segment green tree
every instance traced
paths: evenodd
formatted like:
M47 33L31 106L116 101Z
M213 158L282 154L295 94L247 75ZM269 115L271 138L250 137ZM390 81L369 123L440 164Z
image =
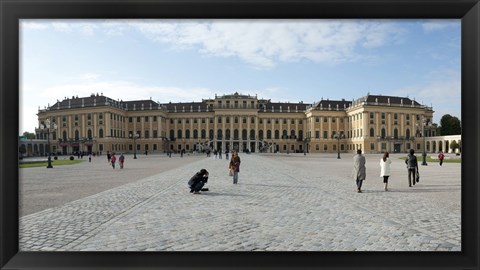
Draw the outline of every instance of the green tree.
M440 121L440 135L444 136L447 135L457 135L461 134L461 124L460 120L456 117L449 115L451 114L447 114L443 116L442 117Z
M35 139L36 137L37 136L33 133L31 133L27 131L23 133L23 136L27 137L29 139Z

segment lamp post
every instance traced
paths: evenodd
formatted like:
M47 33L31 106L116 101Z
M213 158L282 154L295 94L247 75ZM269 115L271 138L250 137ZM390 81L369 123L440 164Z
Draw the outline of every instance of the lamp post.
M310 137L306 137L304 140L305 145L304 148L304 155L309 152L309 147Z
M429 120L423 116L422 117L422 131L423 143L422 164L420 165L426 166L428 165L426 161L426 155L427 157L426 150L426 144L425 131L425 127L429 125ZM417 125L417 134L421 132L419 130L418 127L418 122Z
M136 138L140 137L139 136L139 134L138 133L132 134L132 132L129 136L130 138L134 140L134 155L133 159L137 159L136 152L137 145L136 144Z
M46 168L53 168L51 161L50 141L49 139L50 129L56 130L57 126L55 123L51 123L49 119L47 119L44 125L40 125L40 129L48 131L47 132L47 141L48 159L48 163Z
M340 140L345 138L345 136L343 132L340 132L340 134L334 134L332 137L335 139L337 139L337 148L338 152L337 159L341 159L340 154L340 147L339 142Z

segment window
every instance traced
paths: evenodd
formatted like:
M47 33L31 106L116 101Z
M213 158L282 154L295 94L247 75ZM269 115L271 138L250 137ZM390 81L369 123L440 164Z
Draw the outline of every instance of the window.
M246 109L247 107L247 101L243 101L242 106L242 108Z
M234 129L234 139L237 140L239 139L239 133L238 129Z
M371 147L370 148L371 150L375 150L375 146L374 143L371 143L370 145Z
M316 150L319 151L320 149L320 148L319 144L316 144Z
M269 119L271 118L267 119L267 124L271 124L271 119Z
M226 123L229 124L230 122L230 117L228 116L226 116Z
M325 143L323 149L325 152L328 151L328 145L326 144Z
M209 139L213 140L214 138L214 131L215 130L211 129L209 131Z
M182 123L182 119L180 118L178 118L177 122L178 120L178 124L181 124Z
M217 131L217 139L222 139L223 135L222 137L223 133L222 135L222 131L223 130L219 129Z
M319 116L318 118L317 116L315 119L315 122L319 122L320 120Z
M204 118L202 118L201 122L202 120L202 124L205 124L206 123L206 119Z
M190 122L190 118L186 118L186 124L189 124Z
M226 101L226 108L230 108L230 101Z
M222 101L218 101L218 105L217 106L218 108L222 108Z
M174 120L172 119L170 119L170 124L174 124Z
M336 151L337 149L336 150L337 145L335 143L333 146L333 149L331 150Z
M157 151L157 144L153 144L153 150L156 151Z
M103 129L99 129L99 138L104 138L104 133ZM64 133L65 135L67 134L65 133ZM63 139L66 140L66 138Z
M153 130L153 138L158 138L158 131L157 130Z
M186 129L185 136L186 139L190 139L190 130L188 129Z
M233 119L235 120L233 122L236 124L238 124L238 116L235 116Z
M315 138L319 139L320 137L320 131L315 131Z
M327 123L328 121L328 117L323 117L324 121L324 123Z
M279 119L275 119L275 124L279 124Z
M332 123L336 123L336 117L332 117Z
M248 137L247 131L248 130L244 129L242 131L242 138L243 140L247 140L247 135Z
M324 131L323 138L326 139L328 138L328 131Z
M255 108L254 103L254 101L251 101L250 104L250 108Z
M279 134L279 130L275 130L275 139L279 139L280 135Z
M299 121L299 124L302 124L303 122L301 118Z
M234 108L238 108L238 101L236 101L238 100L234 101Z
M259 124L263 124L263 119L261 118L259 118Z
M204 139L206 138L206 131L207 130L203 129L201 131L201 138Z
M225 132L225 138L226 140L230 140L231 134L230 129L226 129Z
M214 117L210 117L209 123L213 124L214 122Z
M137 122L140 122L140 117L137 117Z
M170 129L170 140L173 141L175 137L173 128L171 131Z
M283 124L287 124L287 119L283 119Z
M182 131L180 128L177 132L177 138L180 139L184 136L182 136Z
M199 130L195 129L193 131L193 137L194 139L198 139L198 131Z
M147 116L145 116L144 119L145 122L149 122L149 117Z
M218 119L217 120L220 125L222 122L222 117L220 116L216 118Z
M157 122L157 116L153 116L153 121L156 122ZM156 146L155 144L154 146Z
M258 135L259 133L258 137L259 135L259 139L263 139L263 130L259 130Z
M247 123L247 119L246 116L243 116L242 119L242 123L246 124Z
M382 128L381 133L381 137L384 138L386 137L386 132L385 128Z
M253 124L255 123L255 118L253 117L251 117L251 119L250 123Z
M272 138L272 134L271 130L267 130L267 139L271 139Z
M144 132L144 138L149 138L149 132L150 131L146 130Z
M198 123L198 119L196 118L194 118L194 122L195 124Z
M372 127L370 130L370 137L374 137L374 130Z
M132 123L133 120L132 117L129 117L129 123Z

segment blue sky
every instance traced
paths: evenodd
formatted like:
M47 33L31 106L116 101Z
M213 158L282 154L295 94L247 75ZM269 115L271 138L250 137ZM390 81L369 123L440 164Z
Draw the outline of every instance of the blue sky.
M93 93L101 93L113 99L128 100L152 99L159 102L188 102L236 92L254 95L274 101L284 101L312 103L321 99L354 99L370 94L407 96L434 108L434 122L438 123L441 117L447 113L460 118L461 91L460 74L460 59L461 51L460 20L43 20L27 20L20 21L20 134L26 131L33 132L37 122L38 107L43 108L67 97L76 96L88 96Z

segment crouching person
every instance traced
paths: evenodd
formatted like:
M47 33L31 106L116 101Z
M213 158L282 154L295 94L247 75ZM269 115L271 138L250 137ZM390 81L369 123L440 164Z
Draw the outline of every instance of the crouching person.
M203 186L207 183L209 174L207 170L206 169L202 169L194 175L188 182L188 185L190 189L190 192L194 194L200 194L200 190L201 191Z

